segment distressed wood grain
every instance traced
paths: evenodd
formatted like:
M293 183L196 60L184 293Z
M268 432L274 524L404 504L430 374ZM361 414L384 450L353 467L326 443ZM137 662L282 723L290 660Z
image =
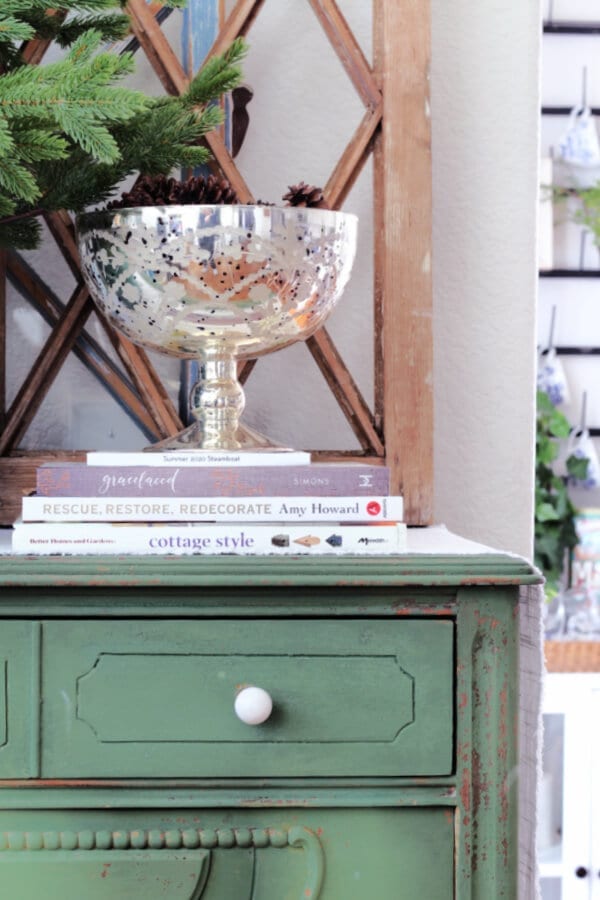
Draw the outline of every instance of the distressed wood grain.
M429 93L430 40L428 12L419 0L380 1L375 3L375 70L383 91L383 114L381 134L375 145L375 255L377 322L378 411L383 422L387 462L391 469L394 491L404 495L407 522L427 525L433 516L433 385L431 246L431 147Z
M58 321L37 358L29 374L18 392L7 413L4 429L0 437L0 456L16 447L41 405L73 344L92 311L93 305L86 288L79 286L75 290Z

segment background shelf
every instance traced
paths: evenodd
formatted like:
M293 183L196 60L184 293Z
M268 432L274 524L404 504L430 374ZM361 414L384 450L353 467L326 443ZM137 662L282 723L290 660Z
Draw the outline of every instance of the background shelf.
M580 22L554 21L543 23L543 34L600 34L600 22Z

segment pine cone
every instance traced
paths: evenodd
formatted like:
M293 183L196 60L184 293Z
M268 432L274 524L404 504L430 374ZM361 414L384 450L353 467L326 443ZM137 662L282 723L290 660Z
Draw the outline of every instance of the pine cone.
M296 207L306 207L327 208L322 189L315 186L300 182L299 184L290 186L288 192L283 196L283 200L288 202L286 205Z
M234 190L228 181L224 178L219 178L211 174L204 178L200 176L196 178L191 178L182 184L182 191L186 199L181 202L188 203L221 204L237 204L239 200Z
M238 203L238 198L234 190L226 179L211 175L206 176L193 176L182 182L174 178L162 175L141 177L130 192L123 193L121 197L108 203L106 208L110 210L131 207L204 204L217 205Z

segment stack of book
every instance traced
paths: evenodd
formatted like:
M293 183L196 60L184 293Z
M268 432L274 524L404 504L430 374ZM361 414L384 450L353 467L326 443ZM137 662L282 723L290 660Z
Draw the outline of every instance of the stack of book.
M386 467L359 463L312 463L309 453L301 451L245 452L167 451L163 452L88 453L86 463L50 462L38 467L36 493L23 498L21 518L13 525L12 548L14 553L57 554L242 554L246 555L347 554L368 555L395 554L407 549L402 497L389 494L389 472Z

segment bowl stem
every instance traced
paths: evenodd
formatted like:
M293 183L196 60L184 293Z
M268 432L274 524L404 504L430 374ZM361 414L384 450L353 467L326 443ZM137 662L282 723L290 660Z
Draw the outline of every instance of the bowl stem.
M237 435L240 417L245 406L244 392L237 376L237 362L234 353L227 350L207 347L199 362L199 378L190 391L190 412L200 427L202 434L202 448L215 450L224 449L239 449L240 445Z
M234 351L208 346L199 361L199 378L190 391L190 411L194 422L184 430L173 436L147 447L147 451L182 450L284 450L288 449L240 423L240 418L245 405L244 391L237 377L237 361Z

